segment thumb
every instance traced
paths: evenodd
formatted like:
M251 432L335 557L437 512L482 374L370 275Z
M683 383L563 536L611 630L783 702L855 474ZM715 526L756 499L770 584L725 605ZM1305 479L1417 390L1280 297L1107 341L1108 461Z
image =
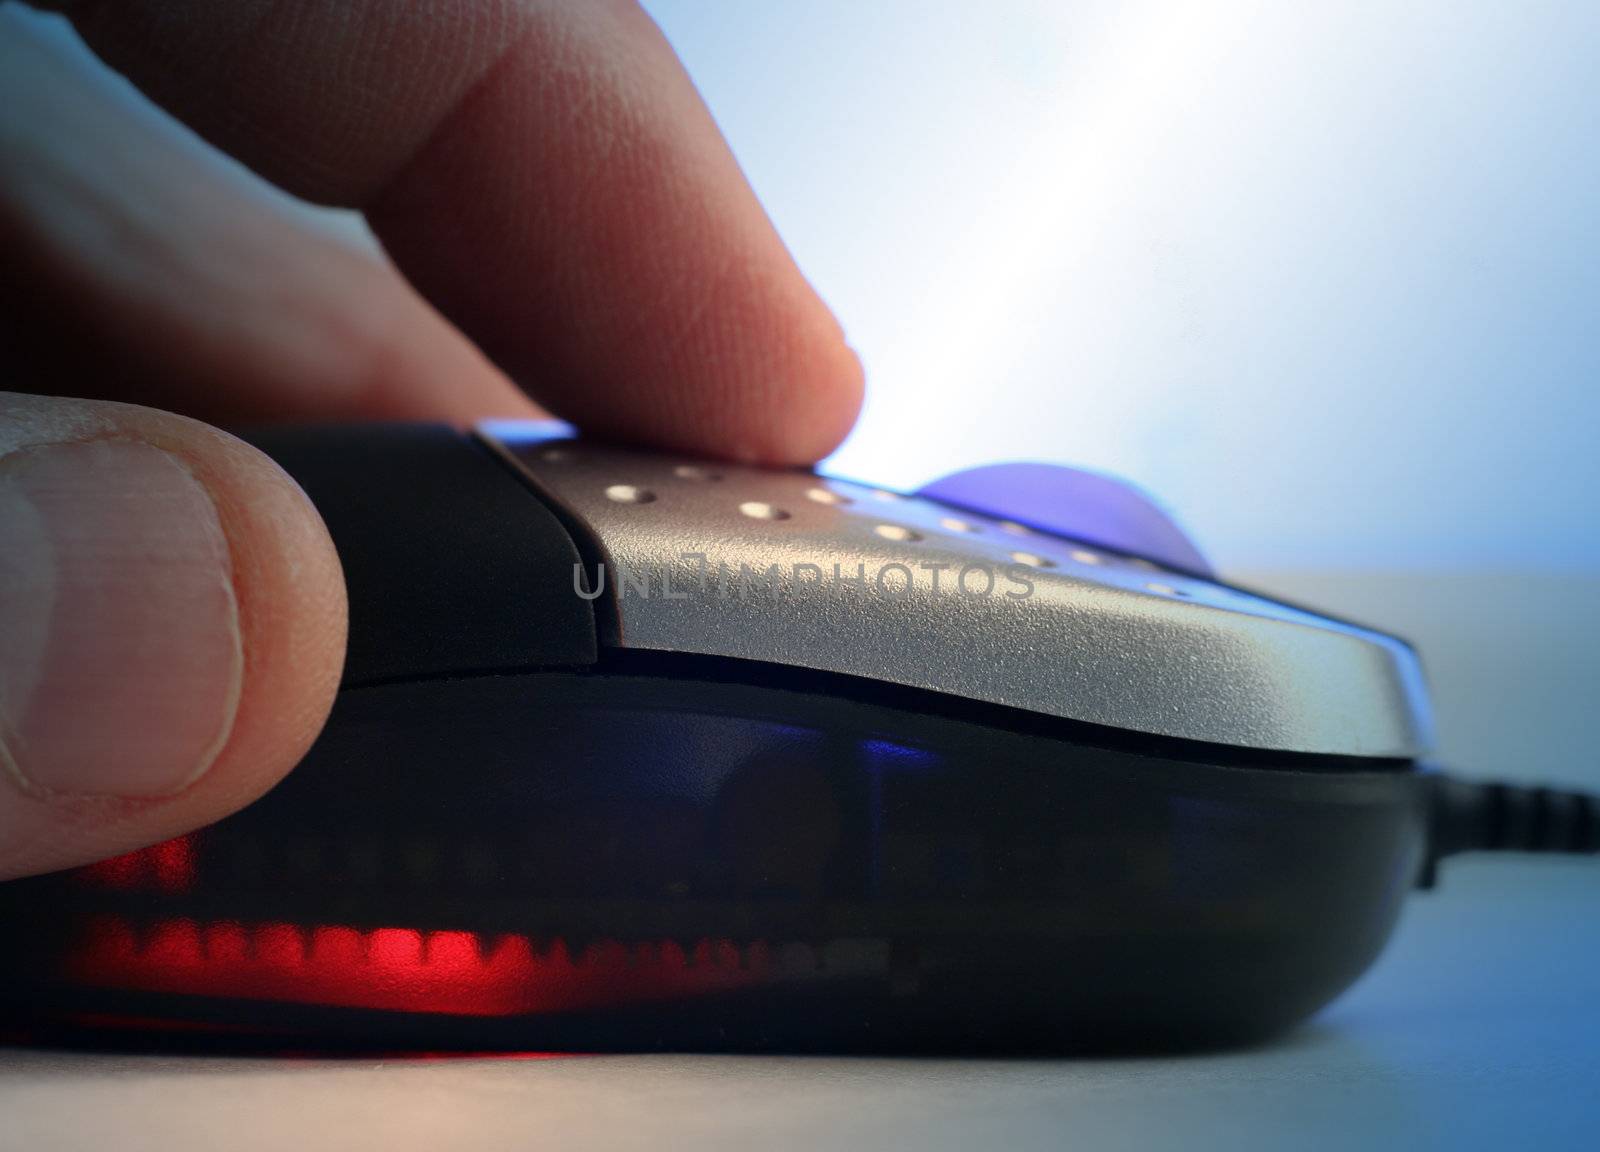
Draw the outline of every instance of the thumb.
M264 455L226 434L186 418L130 405L0 393L0 879L80 864L166 839L218 819L263 794L297 762L322 727L337 688L344 652L347 607L339 563L322 521L298 487Z

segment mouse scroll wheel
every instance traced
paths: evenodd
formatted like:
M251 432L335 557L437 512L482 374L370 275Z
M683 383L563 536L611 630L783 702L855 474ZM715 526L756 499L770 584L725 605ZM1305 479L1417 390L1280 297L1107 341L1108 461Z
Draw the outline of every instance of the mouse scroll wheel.
M1211 566L1178 524L1142 490L1112 477L1058 465L1035 463L1009 463L983 466L951 474L922 487L917 494L923 498L1072 539L1145 558L1161 565L1208 578L1214 575Z

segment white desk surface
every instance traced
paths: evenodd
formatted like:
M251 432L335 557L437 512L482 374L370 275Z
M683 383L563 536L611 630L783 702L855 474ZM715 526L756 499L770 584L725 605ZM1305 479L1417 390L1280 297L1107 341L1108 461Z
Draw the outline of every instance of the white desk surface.
M915 1148L1256 1148L1600 1147L1600 862L1508 859L1448 864L1441 890L1414 897L1391 948L1366 979L1308 1026L1278 1044L1254 1051L1172 1059L1008 1060L678 1056L309 1060L139 1055L0 1049L0 1149L227 1150L381 1148L385 1151L532 1148ZM1253 581L1412 634L1430 657L1447 759L1470 771L1600 786L1600 580L1589 578L1274 576Z

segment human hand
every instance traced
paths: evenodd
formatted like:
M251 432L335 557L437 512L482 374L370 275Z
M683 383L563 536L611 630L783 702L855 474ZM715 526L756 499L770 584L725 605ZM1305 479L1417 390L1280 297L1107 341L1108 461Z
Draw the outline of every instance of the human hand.
M860 405L861 372L836 323L793 265L666 41L633 2L500 0L129 0L57 4L100 56L205 138L290 193L363 211L393 264L327 234L91 69L35 14L0 6L0 333L7 392L0 392L0 776L0 879L66 867L158 842L218 819L262 794L295 765L321 728L338 685L345 637L345 597L338 560L319 518L298 489L267 457L201 421L412 419L457 422L538 414L530 397L594 434L758 462L809 463L840 441Z

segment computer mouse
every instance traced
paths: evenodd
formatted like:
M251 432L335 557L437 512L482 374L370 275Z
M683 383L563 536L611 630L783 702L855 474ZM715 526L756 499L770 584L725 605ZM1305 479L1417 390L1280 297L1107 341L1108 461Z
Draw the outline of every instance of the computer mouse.
M180 1028L189 1033L425 1048L1166 1049L1251 1042L1286 1030L1331 1000L1371 963L1430 860L1429 711L1419 658L1403 640L1225 584L1161 507L1117 480L1042 464L977 468L908 494L805 471L767 470L593 443L556 424L493 424L472 431L416 426L280 428L246 434L301 483L325 517L347 574L351 629L343 684L326 730L301 766L260 802L202 831L92 867L0 885L0 1004L11 1017Z

